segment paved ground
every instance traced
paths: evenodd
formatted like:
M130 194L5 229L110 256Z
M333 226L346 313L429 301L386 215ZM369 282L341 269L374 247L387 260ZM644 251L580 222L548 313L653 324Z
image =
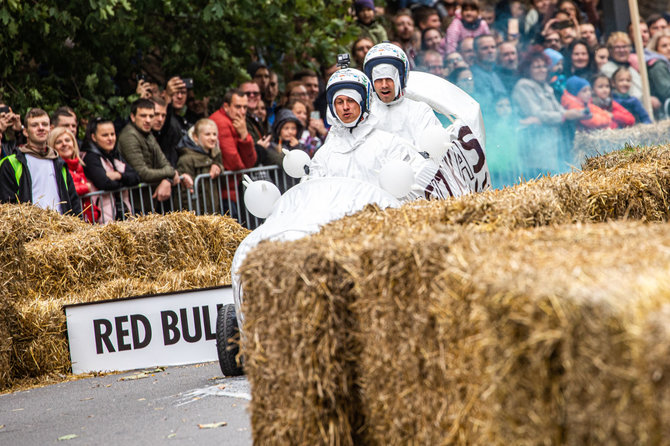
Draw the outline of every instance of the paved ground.
M245 378L223 378L217 362L203 364L156 369L149 371L136 371L63 383L0 396L0 445L43 445L56 443L67 445L132 445L167 444L228 445L243 446L252 444L249 415L247 409L250 398L250 388Z

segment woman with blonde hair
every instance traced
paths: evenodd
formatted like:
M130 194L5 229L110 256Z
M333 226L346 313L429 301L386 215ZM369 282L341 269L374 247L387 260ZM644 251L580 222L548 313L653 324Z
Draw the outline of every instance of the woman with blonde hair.
M623 66L630 69L632 80L631 90L629 94L639 99L642 97L642 82L638 71L631 67L628 60L632 50L632 43L629 36L626 33L617 31L612 33L607 40L606 44L609 51L609 61L604 64L599 70L611 79L614 73L618 68Z
M219 147L218 128L215 122L209 119L200 119L188 131L183 137L178 146L179 159L177 165L177 169L180 173L189 175L195 180L198 175L208 174L211 179L216 179L223 171L222 155ZM205 181L197 191L191 191L201 196L199 200L201 211L220 213L219 193L212 194L215 182ZM185 187L182 191L182 198L186 200L187 194Z
M72 177L78 197L85 195L92 191L92 185L88 180L83 169L84 163L81 157L78 145L76 139L70 130L64 127L56 127L50 133L46 144L54 149L65 162ZM90 203L90 199L86 199L82 201L82 207L84 218L88 223L93 223L98 220L100 209Z

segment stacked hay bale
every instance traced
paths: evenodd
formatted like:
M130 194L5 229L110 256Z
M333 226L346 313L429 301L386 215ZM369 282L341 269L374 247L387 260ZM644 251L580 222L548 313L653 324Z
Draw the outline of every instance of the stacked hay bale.
M664 120L651 124L640 124L630 127L619 129L606 129L587 132L577 132L575 136L573 147L576 162L580 164L586 159L622 149L625 147L635 147L652 146L670 143L670 120Z
M7 387L18 379L68 371L70 367L63 305L219 285L230 284L230 267L235 250L248 231L229 218L210 216L197 217L189 213L175 213L164 216L152 215L124 222L117 222L104 226L88 225L73 217L66 217L28 205L0 205L0 232L3 236L2 272L8 280L5 284L6 315L0 323L0 331L4 331L0 369L0 387Z
M400 231L390 239L367 241L369 248L356 251L370 263L354 278L361 291L353 310L359 318L361 351L358 373L363 402L361 411L368 428L369 444L610 444L657 444L670 434L670 423L666 416L669 363L670 337L652 327L666 326L669 305L670 229L667 224L650 227L637 223L611 223L600 225L473 233L463 228L453 228L447 233ZM652 346L658 353L648 356Z
M381 211L371 206L356 215L327 225L318 235L292 243L263 243L249 255L241 271L245 298L245 365L254 395L251 405L254 440L262 444L483 444L580 444L616 438L620 444L641 438L649 443L670 433L659 414L666 408L666 354L670 348L663 320L654 316L656 310L664 309L666 281L655 281L667 265L668 227L635 225L564 226L623 218L656 221L668 221L669 163L645 159L524 183L515 187L439 202L414 202L397 209ZM632 281L638 260L648 252L656 266L639 281ZM656 341L643 337L642 329L657 333Z

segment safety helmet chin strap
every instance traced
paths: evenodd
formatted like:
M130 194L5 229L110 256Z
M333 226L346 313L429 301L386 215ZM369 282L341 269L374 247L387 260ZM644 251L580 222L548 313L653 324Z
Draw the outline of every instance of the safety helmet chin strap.
M335 111L335 102L337 98L341 96L345 96L350 98L356 101L359 105L359 114L356 119L348 123L344 123L336 113L335 114L338 121L344 126L348 128L353 128L357 126L363 116L363 112L362 99L360 93L353 89L342 89L337 91L333 98L332 106Z
M380 64L373 67L372 72L372 79L373 83L379 79L391 79L394 83L395 94L394 101L398 99L401 95L400 82L400 77L397 68L392 65L384 63L380 63Z

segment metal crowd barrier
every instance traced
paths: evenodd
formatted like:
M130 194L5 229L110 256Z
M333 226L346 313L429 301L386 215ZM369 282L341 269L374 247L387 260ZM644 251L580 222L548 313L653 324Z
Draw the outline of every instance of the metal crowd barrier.
M239 171L226 171L214 179L208 174L198 175L194 180L194 186L192 191L184 189L180 184L172 188L172 193L168 200L160 202L152 198L156 185L141 183L137 186L121 188L113 191L96 191L80 197L85 214L88 203L94 204L99 210L99 217L95 223L106 224L113 220L125 220L131 216L187 210L199 215L213 214L228 215L249 229L254 229L264 221L249 213L243 203L244 190L241 184L242 176L247 173L253 180L266 180L275 183L282 193L300 181L288 176L280 166L263 166Z

